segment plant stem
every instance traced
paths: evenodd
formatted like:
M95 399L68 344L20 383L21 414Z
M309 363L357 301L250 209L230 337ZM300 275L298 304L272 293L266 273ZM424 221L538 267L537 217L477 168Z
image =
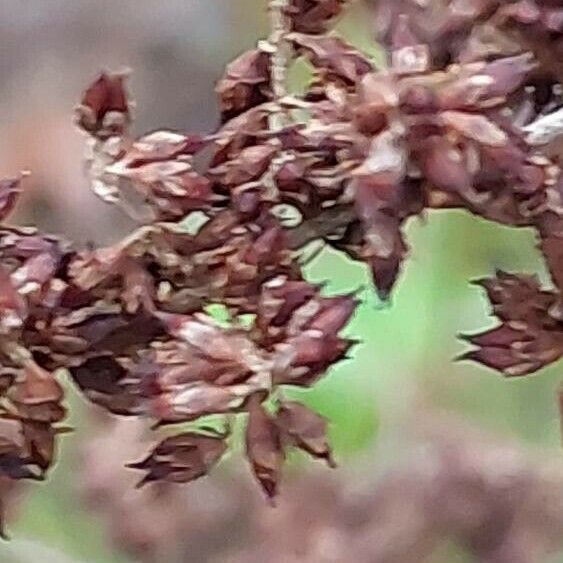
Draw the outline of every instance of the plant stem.
M270 32L270 36L268 41L271 52L271 86L274 99L277 103L287 95L287 78L288 70L293 54L291 45L287 38L287 36L291 30L291 22L287 14L287 10L290 5L290 0L269 0ZM270 119L270 128L273 132L281 129L288 123L288 116L285 110L281 106L277 111L272 113Z
M269 0L268 7L270 19L270 36L262 47L270 56L270 80L275 108L270 113L268 123L269 133L274 135L290 123L290 117L287 109L279 102L287 96L287 81L288 69L293 57L293 50L287 36L291 30L291 22L287 14L287 10L290 5L290 0ZM272 160L268 169L261 178L261 182L266 189L266 197L273 201L277 201L278 193L275 177L278 171L293 156L281 150Z

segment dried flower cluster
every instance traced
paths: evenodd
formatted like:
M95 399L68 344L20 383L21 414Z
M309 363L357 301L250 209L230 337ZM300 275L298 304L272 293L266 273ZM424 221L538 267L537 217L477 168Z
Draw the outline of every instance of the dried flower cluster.
M63 367L89 399L116 414L152 418L158 426L198 421L204 415L228 415L225 429L190 430L164 439L136 468L146 472L142 482L160 480L187 482L207 473L225 453L231 413L246 413L246 453L256 477L269 497L275 495L286 448L297 447L332 464L324 419L303 405L285 400L280 387L311 385L346 354L353 342L340 334L357 306L353 294L328 297L302 277L301 260L306 245L315 239L369 265L378 294L385 299L392 289L408 249L401 229L407 219L428 209L458 207L503 224L535 227L555 285L544 291L533 278L502 273L483 282L502 325L470 339L476 348L465 356L509 374L523 376L563 356L563 179L553 142L558 133L560 73L551 56L561 48L562 9L546 1L375 2L373 8L388 59L386 69L378 68L369 57L327 30L346 2L335 0L270 0L271 36L232 62L217 85L222 124L209 136L159 130L136 139L130 137L131 107L122 74L103 74L87 89L77 110L77 123L88 136L90 177L95 193L132 215L141 226L123 240L107 248L80 250L30 229L0 228L0 313L3 414L12 431L2 432L1 472L13 478L40 478L53 461L53 442L64 414L62 389L52 374ZM288 91L287 72L302 57L313 67L312 79L301 96ZM0 184L0 214L4 220L18 197L18 178ZM210 304L223 305L230 321L222 324L205 312ZM283 214L290 207L295 221Z
M493 0L439 0L424 3L408 0L396 2L382 0L372 3L378 35L390 54L390 68L384 74L403 84L390 90L398 93L397 114L402 128L401 141L408 152L403 152L403 180L414 181L421 191L425 207L436 208L458 207L503 225L535 227L553 282L553 289L542 289L536 277L497 272L496 277L478 282L486 289L494 314L502 321L496 328L467 338L476 348L462 356L498 370L508 376L527 375L563 356L563 310L561 300L563 284L563 181L560 170L563 130L561 53L563 48L563 9L558 1L527 0L504 2Z

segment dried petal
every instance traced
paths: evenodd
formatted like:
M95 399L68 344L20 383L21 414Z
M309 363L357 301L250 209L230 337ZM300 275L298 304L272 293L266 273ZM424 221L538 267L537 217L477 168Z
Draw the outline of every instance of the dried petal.
M146 471L146 475L138 485L140 487L148 483L156 481L165 481L177 483L186 483L206 475L210 470L220 460L227 448L226 435L220 434L202 434L194 432L186 432L165 439L156 446L148 457L141 462L129 464L130 468Z
M372 70L373 65L365 55L338 37L322 37L293 32L289 37L295 44L298 50L306 54L315 68L323 71L328 79L338 79L348 83L354 84L363 76Z
M258 398L253 397L248 406L249 415L246 430L246 454L255 477L268 497L272 499L276 496L281 475L281 470L284 458L279 430L273 418L265 412Z
M131 381L125 368L111 356L96 356L86 360L78 366L71 367L69 371L74 380L88 399L116 414L126 415L139 414L139 389L135 389L135 380Z
M223 123L267 101L270 96L270 56L265 52L256 49L245 52L227 66L224 77L217 83L216 91L219 96Z
M458 132L467 138L471 139L483 144L495 147L505 145L508 139L507 134L491 121L484 116L455 111L444 111L439 116L446 126Z
M311 34L319 34L325 32L327 27L335 17L341 13L346 0L291 0L290 4L287 10L294 31Z
M76 110L78 125L91 134L102 138L112 135L121 135L125 130L129 121L129 106L124 85L124 74L110 74L103 72L89 87L84 94L81 103Z
M517 276L498 271L497 277L478 281L486 289L495 314L503 321L501 325L479 334L463 337L477 348L463 354L460 359L472 360L497 370L508 376L522 376L533 372L563 357L563 323L550 316L550 311L557 302L557 296L551 292L541 290L535 277Z
M12 330L21 328L24 320L27 315L27 305L24 299L15 288L10 275L4 267L0 265L0 325L2 332L8 332Z
M213 385L203 382L195 382L182 385L158 395L150 403L148 409L149 414L163 422L173 422L190 421L211 414L222 414L230 412L237 412L245 403L249 395L259 390L255 386L243 384L228 386Z
M8 217L15 205L21 192L20 185L22 177L21 175L13 178L5 178L0 180L0 221L2 221Z
M324 459L330 467L335 467L330 448L328 443L326 434L327 428L327 423L326 419L322 417L299 402L289 401L285 401L281 403L280 408L277 414L277 422L286 440L293 445L305 451L315 458Z

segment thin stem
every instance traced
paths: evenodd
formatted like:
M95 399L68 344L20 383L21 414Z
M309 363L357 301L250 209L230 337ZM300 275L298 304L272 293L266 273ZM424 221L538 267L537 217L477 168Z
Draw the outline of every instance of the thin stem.
M270 31L270 36L268 42L268 46L271 53L271 84L274 100L278 102L287 95L287 80L288 70L293 54L291 45L287 39L287 36L291 30L291 22L287 14L287 11L290 5L290 0L269 0ZM270 129L274 131L280 130L287 124L288 116L285 110L280 106L279 110L271 114L270 121Z
M281 102L287 95L287 81L288 69L293 57L293 49L287 37L291 30L291 21L287 13L291 0L269 0L268 6L270 18L270 36L262 47L271 57L270 81L274 100L274 107L269 116L269 134L275 134L280 131L290 123L290 118L287 108ZM277 201L278 191L275 179L276 174L284 164L293 157L286 152L280 151L271 162L269 167L261 179L261 182L266 189L266 198Z

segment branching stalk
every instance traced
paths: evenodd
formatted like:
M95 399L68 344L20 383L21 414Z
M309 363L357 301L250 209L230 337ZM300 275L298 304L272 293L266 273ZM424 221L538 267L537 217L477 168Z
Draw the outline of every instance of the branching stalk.
M287 11L291 0L270 0L268 4L270 20L270 35L264 47L271 56L271 86L275 107L269 117L269 132L274 134L282 129L290 123L290 117L286 107L281 102L287 95L287 83L288 69L293 57L293 50L287 38L291 28L291 22L287 15ZM280 151L273 160L261 180L267 191L267 195L273 202L276 198L277 190L275 178L277 172L292 156L285 152Z
M269 4L270 30L271 30L268 42L268 47L271 52L271 86L274 99L277 103L287 95L287 80L288 70L293 54L291 45L287 39L287 36L291 30L291 23L286 13L290 4L290 0L270 0ZM282 129L287 123L288 119L288 115L284 109L280 106L278 111L273 112L270 118L270 129L274 131Z

